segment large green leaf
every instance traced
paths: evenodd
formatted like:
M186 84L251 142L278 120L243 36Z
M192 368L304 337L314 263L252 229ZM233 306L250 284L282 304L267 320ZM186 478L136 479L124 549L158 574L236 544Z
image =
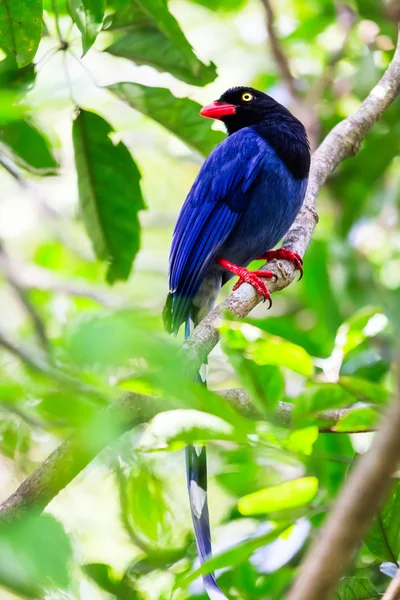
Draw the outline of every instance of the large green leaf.
M287 482L257 491L244 497L239 500L238 505L240 513L247 516L252 515L264 514L292 509L310 503L314 498L318 490L318 479L314 477L304 477Z
M367 537L365 541L368 548L371 552L382 560L396 563L400 552L400 484L396 483L383 509L375 519Z
M3 0L0 3L0 45L6 54L11 54L15 55L18 66L23 67L29 64L34 57L40 40L42 21L42 0Z
M16 163L25 168L44 174L53 174L58 165L53 155L51 147L48 141L41 132L26 120L22 120L0 125L0 143L4 144L11 152Z
M156 87L149 87L134 83L126 83L119 83L109 86L109 89L133 108L150 117L159 123L190 146L205 156L209 154L217 144L221 142L226 136L221 132L212 130L210 121L199 116L200 104L186 98L176 98L168 89Z
M377 590L370 580L366 578L356 577L347 577L342 579L338 589L337 590L334 595L334 600L367 600L380 597Z
M126 146L121 142L115 145L110 138L112 127L99 116L93 113L81 110L73 125L73 139L81 210L86 229L91 240L98 259L110 262L106 278L110 284L117 280L126 280L130 273L133 261L140 247L140 228L138 212L145 207L140 188L140 173Z
M239 350L243 352L245 357L253 361L258 365L273 365L287 368L305 376L309 377L313 374L314 370L313 362L311 356L301 347L275 336L267 335L261 330L247 324L225 321L221 327L221 331L222 343L227 352L232 351Z
M67 587L70 578L69 569L69 563L71 559L71 548L69 540L60 524L51 515L44 515L37 518L26 518L11 524L0 527L0 584L5 586L19 594L34 598L43 597L44 586L48 590L55 585L59 587Z
M216 79L216 67L211 63L208 67L197 58L174 17L169 11L165 0L131 0L128 4L120 0L114 0L113 5L116 10L110 29L116 30L121 29L130 31L112 43L106 50L111 54L129 59L138 64L147 64L161 71L168 71L176 77L194 85L204 85Z
M105 0L68 0L68 5L69 11L72 17L82 34L82 39L83 55L87 52L93 44L102 27L105 9Z

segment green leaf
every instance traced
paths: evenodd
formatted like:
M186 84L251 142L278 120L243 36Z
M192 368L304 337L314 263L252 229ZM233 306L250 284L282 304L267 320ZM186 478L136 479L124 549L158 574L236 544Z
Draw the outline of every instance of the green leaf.
M310 503L314 498L318 489L318 479L314 477L306 477L297 479L278 485L263 489L243 497L238 502L238 508L241 514L246 516L251 515L263 514L296 508Z
M132 467L127 475L120 478L122 506L124 513L124 520L128 527L154 544L162 546L162 541L170 538L172 529L171 517L164 484L145 461L140 461Z
M112 127L99 116L93 113L81 110L73 125L73 139L81 210L86 229L91 240L98 259L110 262L106 278L110 284L117 280L126 280L129 276L133 261L140 247L140 228L138 212L145 208L140 186L140 173L126 146L121 142L114 144L110 138Z
M332 430L339 432L357 432L370 431L375 428L379 415L373 408L367 407L365 408L356 408L352 410L340 419L336 425L332 427Z
M365 542L370 551L381 560L397 563L397 560L400 553L400 485L397 481L383 509L374 520Z
M377 590L369 579L357 577L346 577L341 580L340 585L334 595L334 600L367 600L380 597Z
M90 49L102 27L105 9L105 0L68 0L68 7L72 18L82 34L82 38L83 56Z
M146 428L136 448L142 452L147 452L157 450L176 450L184 447L187 443L208 441L209 440L246 441L245 435L241 440L235 434L233 426L217 416L195 410L179 409L171 411L166 411L156 416Z
M3 0L0 3L0 45L6 54L13 54L16 58L17 63L20 68L29 64L35 56L40 40L42 21L42 0Z
M340 385L345 389L355 396L358 400L375 403L376 404L383 404L387 402L389 397L389 392L386 388L379 384L362 378L346 376L342 376L339 380Z
M0 584L4 585L17 593L36 598L43 596L43 586L48 590L51 586L55 586L66 588L69 582L69 565L72 553L69 539L61 525L52 517L46 514L36 518L26 518L10 525L0 526Z
M338 334L338 339L343 348L343 350L346 354L361 344L367 339L375 336L385 330L388 325L388 320L378 307L367 307L356 312L351 318L344 322L339 329Z
M267 335L256 327L246 324L225 321L220 328L223 346L224 348L228 347L232 350L242 350L246 358L252 360L258 365L273 365L288 368L307 377L311 377L314 372L313 362L311 356L301 347L275 336Z
M185 587L200 576L228 567L234 567L248 560L253 553L259 548L269 544L287 530L290 530L292 526L285 523L284 525L275 527L272 531L260 536L250 538L243 542L219 554L214 556L206 561L198 568L183 577L182 581L178 582L180 587Z
M54 157L49 143L45 136L31 124L27 120L22 120L0 125L0 142L10 149L12 153L12 157L17 164L29 170L45 175L55 174L58 167L57 162Z
M169 11L165 0L133 0L128 4L116 0L112 5L117 9L109 29L127 29L131 31L116 41L105 50L114 55L129 59L140 65L145 64L152 66L160 71L167 71L186 82L195 85L205 85L216 79L216 71L214 63L207 66L197 58L174 17Z
M221 132L212 130L209 120L201 118L199 114L200 106L197 102L184 98L177 98L167 89L155 87L149 87L135 83L116 83L107 88L135 109L157 121L168 130L182 140L189 146L206 156L212 151L214 147L224 139L225 135Z
M17 452L20 452L25 455L28 451L30 446L31 436L29 426L21 420L16 418L0 419L0 452L4 455L14 459Z
M119 590L118 589L121 583L121 579L110 565L101 563L91 563L81 566L84 573L96 582L97 585L109 593L117 595Z
M313 421L317 418L317 414L322 411L333 408L340 408L350 406L356 402L356 398L338 384L334 383L322 383L320 384L312 384L301 394L296 399L293 410L293 422L298 426L310 420Z

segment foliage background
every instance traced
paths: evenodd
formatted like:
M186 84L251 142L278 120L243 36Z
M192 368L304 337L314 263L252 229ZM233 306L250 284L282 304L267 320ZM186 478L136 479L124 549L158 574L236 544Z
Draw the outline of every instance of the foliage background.
M291 581L306 546L348 474L356 455L369 447L372 433L318 433L317 410L356 406L335 428L353 432L371 429L394 386L392 372L400 281L399 184L399 101L392 106L367 137L358 156L342 164L319 196L320 223L306 257L304 279L275 297L271 312L260 306L243 325L227 321L222 327L222 345L210 357L210 389L244 386L266 420L255 423L239 417L222 402L183 379L176 356L177 344L163 335L160 316L167 289L168 250L177 213L205 155L223 138L221 127L199 119L197 102L208 103L232 85L254 85L290 107L307 124L314 147L337 122L354 111L388 64L395 39L394 4L363 0L345 3L288 0L274 3L275 26L295 80L284 78L272 54L265 23L265 2L189 0L109 1L31 2L29 11L19 0L9 0L10 13L0 4L1 59L0 64L0 270L0 465L1 499L5 499L60 443L126 390L157 393L165 399L165 409L181 408L158 416L147 429L137 428L106 450L49 504L46 515L0 531L0 597L109 598L199 598L203 590L198 580L188 585L196 565L184 476L184 441L210 438L210 503L216 552L232 548L218 559L221 585L232 598L281 598ZM396 563L400 550L397 486L336 595L338 599L377 597L389 581L382 563ZM288 431L271 424L271 413L281 400L296 404L294 426ZM11 22L15 37L7 37Z

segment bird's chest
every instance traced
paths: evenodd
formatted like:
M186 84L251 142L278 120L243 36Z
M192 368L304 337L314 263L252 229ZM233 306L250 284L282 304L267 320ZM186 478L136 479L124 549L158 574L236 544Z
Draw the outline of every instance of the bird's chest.
M221 256L237 264L245 265L261 254L274 247L290 228L300 209L305 195L307 180L301 180L285 176L280 173L270 173L249 190L247 207L234 230L226 241L221 252Z

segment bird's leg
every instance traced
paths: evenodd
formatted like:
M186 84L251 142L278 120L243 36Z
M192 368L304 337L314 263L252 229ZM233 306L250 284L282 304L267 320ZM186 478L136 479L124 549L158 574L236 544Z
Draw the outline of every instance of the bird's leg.
M278 259L287 260L294 265L296 270L300 271L300 275L299 280L303 277L303 261L300 255L288 249L282 247L276 250L271 250L259 257L260 261L262 259L268 261L268 262L274 259Z
M270 308L272 304L271 295L267 287L261 278L277 279L276 275L270 271L263 271L259 270L255 271L250 271L247 269L234 264L222 258L218 258L216 262L219 265L238 276L239 279L233 288L233 291L237 289L245 282L253 286L256 290L264 299L264 301L268 299Z

